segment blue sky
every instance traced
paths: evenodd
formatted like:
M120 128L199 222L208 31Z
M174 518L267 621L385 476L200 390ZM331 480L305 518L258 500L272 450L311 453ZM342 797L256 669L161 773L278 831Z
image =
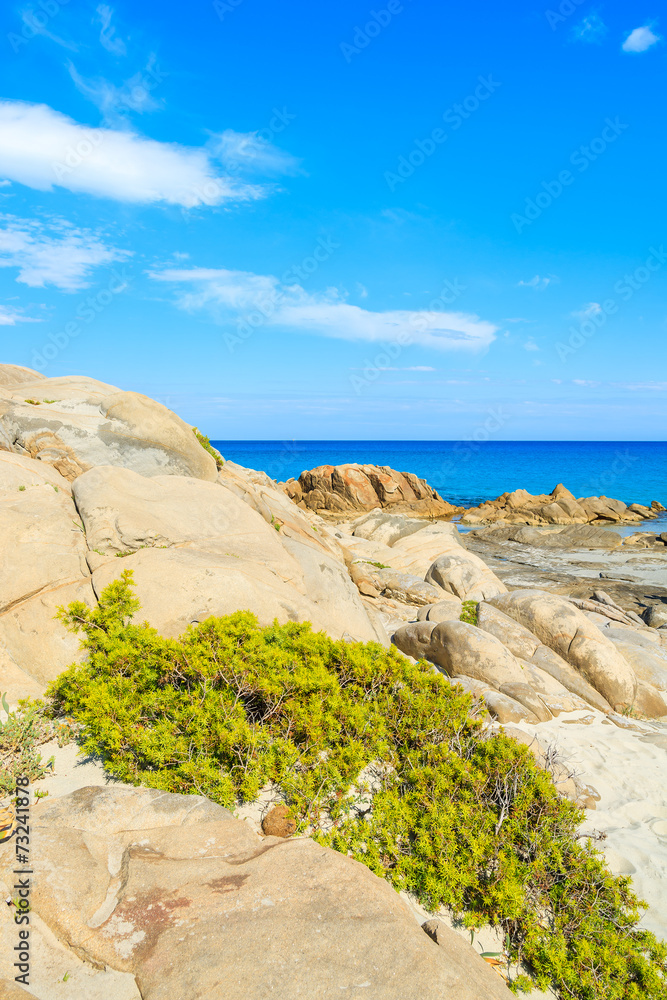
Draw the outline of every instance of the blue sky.
M203 0L191 6L147 0L139 5L40 0L3 8L0 108L0 324L4 361L37 367L47 375L86 374L160 399L216 439L466 439L485 432L500 439L664 439L667 248L665 177L664 76L667 28L656 0L634 4L563 1L550 6L515 0L509 11L495 2L437 3L432 0L382 0L374 7L358 0L280 5L264 0Z

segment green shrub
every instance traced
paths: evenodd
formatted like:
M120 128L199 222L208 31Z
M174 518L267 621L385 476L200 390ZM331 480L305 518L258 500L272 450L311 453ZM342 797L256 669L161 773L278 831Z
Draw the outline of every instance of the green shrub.
M221 469L224 465L224 460L221 454L212 446L208 437L200 432L196 427L193 427L194 434L200 444L214 459L216 463L216 468Z
M474 601L464 601L460 618L461 621L477 626L478 616L477 610L478 606L478 602Z
M300 831L358 860L399 889L411 890L430 910L449 905L472 928L491 922L506 934L511 959L524 959L541 989L552 985L561 997L582 1000L665 1000L666 948L638 926L640 904L632 892L629 878L612 876L592 844L577 837L582 811L558 796L550 776L536 764L528 749L501 733L491 734L476 716L472 699L459 688L448 685L426 662L415 664L378 644L334 641L303 623L260 628L253 614L242 612L192 625L180 639L166 639L146 624L131 623L139 605L131 590L129 570L106 589L94 610L79 601L59 611L62 622L82 634L89 661L71 666L50 688L54 712L70 713L84 726L85 750L103 755L107 769L124 781L181 793L198 792L228 807L253 798L268 781L278 784ZM526 976L514 978L513 989L528 988Z

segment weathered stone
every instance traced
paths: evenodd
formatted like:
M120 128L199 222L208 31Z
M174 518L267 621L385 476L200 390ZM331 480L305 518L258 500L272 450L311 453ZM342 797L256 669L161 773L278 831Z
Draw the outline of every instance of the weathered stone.
M330 995L363 990L368 1000L405 1000L407 996L428 1000L499 1000L512 995L471 950L452 939L451 945L437 947L421 929L396 891L362 865L309 839L259 838L245 822L230 817L217 807L203 815L195 797L187 797L195 807L183 808L182 797L140 790L85 789L45 807L34 807L31 828L31 854L36 872L31 902L33 912L46 921L57 937L90 962L135 974L143 1000L171 1000L182 997L200 1000L224 995L229 1000L261 999L288 990L305 997ZM3 868L12 868L13 847L0 849ZM142 811L139 799L145 793L149 801Z
M71 494L71 484L60 475L56 469L51 466L28 457L10 452L0 451L0 491L8 491L13 492L32 486L48 484L68 494Z
M647 625L653 628L658 628L664 625L667 625L667 604L661 604L659 605L651 605L644 613L644 620Z
M429 568L425 578L428 583L432 583L464 600L478 601L487 599L505 591L505 587L488 568L479 557L461 548L438 557Z
M392 636L391 642L403 653L417 660L427 658L430 649L431 635L437 623L429 620L405 625L396 630Z
M85 558L86 546L82 526L75 507L67 493L54 491L51 485L28 486L25 491L0 493L0 614L17 602L59 585L80 580L89 574Z
M437 602L441 593L440 589L411 574L389 569L377 570L372 574L380 593L397 601L418 606L424 606Z
M52 465L70 482L88 469L101 465L116 465L130 468L144 475L184 475L212 481L218 476L215 460L201 447L190 426L161 404L137 393L120 391L115 387L87 378L70 376L43 379L0 390L0 437L6 449Z
M504 683L525 683L525 674L520 663L500 641L493 636L467 623L459 621L444 621L436 624L431 634L427 658L450 676L462 674L486 683L498 689Z
M513 682L500 684L499 688L500 692L518 702L535 715L539 721L547 721L552 718L552 714L542 699L542 697L535 692L528 682L520 683Z
M346 464L337 466L326 465L302 473L297 484L293 481L283 484L284 491L297 502L313 510L339 512L350 510L372 510L376 508L389 508L429 517L449 517L461 510L445 501L423 480L409 473L401 473L386 467L368 465Z
M448 595L442 598L434 604L427 605L420 609L417 616L419 621L426 620L424 621L436 622L450 620L459 620L463 609L462 601L452 595Z
M559 525L584 525L588 522L631 522L654 516L652 512L637 505L626 506L623 502L605 497L592 497L576 499L561 483L549 494L533 495L522 489L503 494L495 500L485 502L477 507L464 510L461 520L467 523L491 523L502 521L511 524L540 525L552 524Z

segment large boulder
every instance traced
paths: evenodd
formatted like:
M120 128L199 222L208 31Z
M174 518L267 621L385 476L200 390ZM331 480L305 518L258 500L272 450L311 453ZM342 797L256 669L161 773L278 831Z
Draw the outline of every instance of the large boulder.
M461 510L444 500L425 481L410 473L402 473L387 467L369 465L346 464L337 466L322 466L302 473L298 480L291 480L283 485L287 494L298 505L315 511L331 513L388 508L431 517L450 517Z
M428 654L428 658L451 677L460 674L485 682L498 689L505 683L525 684L525 673L520 662L499 640L474 626L461 621L443 621L436 624L431 634Z
M191 427L166 407L148 397L87 378L67 376L37 380L0 388L0 448L36 459L53 466L70 482L88 469L101 465L116 465L129 468L146 476L170 474L188 476L211 481L217 477L216 461L198 442Z
M426 582L434 585L458 597L463 601L480 601L503 592L504 587L482 560L474 554L461 548L439 556L428 569L425 578Z
M440 947L422 930L399 895L364 866L309 839L260 838L247 824L199 796L170 795L151 790L84 788L68 796L33 808L31 827L31 862L35 872L31 902L33 912L63 944L94 965L134 974L143 1000L210 1000L222 996L231 1000L267 1000L284 992L305 997L362 996L370 1000L405 1000L406 996L429 1000L510 1000L510 991L470 946ZM0 864L11 878L16 856L13 845L0 847Z
M521 659L526 669L530 670L530 682L545 700L552 714L556 715L563 711L572 711L588 704L604 712L609 712L610 705L588 681L565 660L550 648L546 646L528 629L488 602L479 602L477 609L477 624L480 629L496 637L517 657Z
M568 662L617 710L631 707L635 701L636 679L632 669L613 644L582 612L565 599L551 593L535 590L518 590L493 599L490 603L527 628L543 643Z

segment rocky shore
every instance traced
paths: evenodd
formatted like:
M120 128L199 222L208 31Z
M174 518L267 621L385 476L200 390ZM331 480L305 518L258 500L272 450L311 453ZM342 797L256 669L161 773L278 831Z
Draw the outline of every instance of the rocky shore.
M84 656L77 639L56 618L57 608L76 600L93 609L107 587L131 569L143 620L167 637L180 636L190 624L246 609L262 624L307 622L336 640L375 642L431 664L445 685L459 685L472 695L490 730L505 727L549 769L561 794L588 810L591 822L610 831L610 862L618 872L630 870L650 892L649 926L667 934L667 806L664 777L667 746L667 540L648 530L624 537L609 526L651 520L662 507L592 497L576 499L563 486L536 498L519 489L469 511L456 508L414 475L376 466L322 466L282 485L257 472L217 459L178 416L151 399L84 377L45 378L27 369L0 365L0 672L10 703L43 693L47 684ZM193 997L267 997L286 985L299 996L478 1000L511 996L502 980L440 913L440 928L421 930L414 907L368 868L305 837L279 838L203 798L121 786L79 787L74 783L66 795L41 801L34 809L35 851L41 870L33 900L41 975L31 994L43 1000L111 996L124 1000ZM9 909L0 923L0 996L24 996L12 983ZM620 800L603 762L587 753L597 739L602 756L626 760ZM643 795L640 827L630 834L633 795ZM2 875L9 880L13 847L0 847ZM645 850L653 860L650 879L638 861ZM557 759L553 749L562 735L568 754ZM481 526L463 534L451 518ZM67 987L62 978L70 967L77 973ZM187 958L176 957L187 939Z

